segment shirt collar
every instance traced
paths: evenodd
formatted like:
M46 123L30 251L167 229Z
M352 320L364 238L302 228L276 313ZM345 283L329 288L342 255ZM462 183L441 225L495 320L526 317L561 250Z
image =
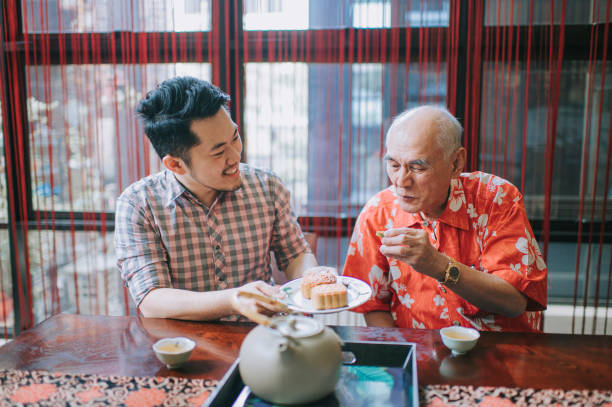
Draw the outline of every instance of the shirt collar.
M165 168L164 172L165 184L167 185L164 203L165 207L169 207L174 205L174 201L185 194L185 198L201 205L205 205L201 203L195 195L194 195L179 182L171 171ZM215 200L209 209L211 209L223 198L225 194L232 193L242 197L243 192L243 188L237 189L239 190L228 192L220 192Z
M167 169L165 169L163 174L164 182L166 186L165 190L164 205L166 207L172 206L177 198L187 191L185 187L178 181L172 172Z
M447 224L447 225L464 230L469 230L469 221L466 200L463 186L459 177L451 180L450 193L446 206L442 214L437 220L438 222ZM405 213L406 217L402 224L404 224L408 227L423 223L423 219L419 213Z
M469 230L469 225L470 225L465 194L461 180L461 177L451 179L451 188L446 207L439 219L440 222L445 223L451 226L464 230Z

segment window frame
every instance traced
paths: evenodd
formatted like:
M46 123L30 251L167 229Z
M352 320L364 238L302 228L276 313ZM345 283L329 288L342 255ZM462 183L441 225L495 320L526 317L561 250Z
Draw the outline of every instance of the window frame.
M211 62L212 81L231 96L230 113L238 125L243 129L245 84L245 64L251 62L406 62L407 58L419 60L420 37L428 36L429 51L435 51L439 41L454 41L457 64L448 68L447 89L455 83L466 83L468 70L481 73L487 54L483 41L479 61L469 62L468 37L480 29L483 37L513 28L508 26L484 26L484 11L477 26L469 23L470 2L451 0L450 11L459 16L458 20L450 18L449 27L351 28L265 31L243 30L242 18L243 0L211 0L211 32L130 32L94 33L30 34L26 45L22 27L22 1L8 0L1 10L0 26L2 51L0 55L1 90L6 170L5 177L9 217L7 221L0 220L0 229L9 229L14 302L15 306L15 335L32 325L32 305L28 296L29 277L27 235L28 229L53 229L86 231L97 230L114 231L114 212L66 212L34 211L32 205L29 149L28 144L28 128L17 128L17 116L27 124L26 52L30 52L30 61L41 61L43 45L49 52L51 64L111 63L116 64L169 62L166 55L176 55L174 62ZM612 221L598 222L530 219L537 239L548 232L549 241L570 242L591 239L608 243L612 242ZM305 231L328 237L346 237L351 235L356 217L340 216L304 216L299 219ZM564 60L589 60L588 42L593 24L565 25ZM357 61L359 37L396 36L400 38L398 49L380 53L367 52ZM115 52L105 48L97 60L79 58L71 52L72 43L116 43ZM520 38L533 37L532 47L538 48L549 34L550 25L519 27ZM456 97L451 108L458 117L465 117L468 86L457 87ZM129 43L148 43L166 51L158 54L130 53L123 45ZM469 152L467 170L474 170L479 160L479 153L476 147ZM324 48L316 48L318 36L335 36L340 41L326 41ZM525 60L529 46L525 40L518 47L518 60ZM471 129L478 138L480 133L480 119L478 110ZM606 61L612 60L612 41L608 41ZM198 59L194 50L196 43L202 44L202 57ZM290 51L277 55L270 55L280 47ZM603 42L599 42L598 55L604 55ZM606 23L595 23L596 29L603 30ZM481 102L480 82L475 93ZM248 144L248 134L243 132L244 141ZM220 49L229 49L221 58ZM67 50L65 56L60 56L60 49ZM12 195L7 191L12 188L18 191ZM260 51L256 53L254 44L258 44ZM207 47L212 41L214 50ZM54 219L52 223L40 219ZM9 21L18 23L7 25Z

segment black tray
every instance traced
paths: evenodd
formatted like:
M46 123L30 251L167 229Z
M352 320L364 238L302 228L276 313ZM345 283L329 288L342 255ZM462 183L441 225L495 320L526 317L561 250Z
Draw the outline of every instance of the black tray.
M412 343L407 343L368 341L345 341L342 350L354 354L356 360L351 364L342 365L342 372L335 393L331 394L323 399L316 402L307 404L307 406L367 406L373 404L370 398L378 394L377 401L388 400L388 405L418 407L418 388L416 358L416 345ZM262 407L275 405L255 397L243 383L238 368L239 359L237 359L226 373L217 387L205 402L204 407L227 407L232 406L238 401L237 406L249 406Z

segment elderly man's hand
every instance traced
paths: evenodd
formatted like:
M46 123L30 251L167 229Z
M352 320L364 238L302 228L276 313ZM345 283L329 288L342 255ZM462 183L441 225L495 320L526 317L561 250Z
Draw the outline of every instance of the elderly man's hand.
M447 261L445 257L430 243L427 231L422 229L406 228L398 228L385 231L381 241L382 245L379 250L385 256L399 260L408 264L421 273L437 278L440 267L444 268Z

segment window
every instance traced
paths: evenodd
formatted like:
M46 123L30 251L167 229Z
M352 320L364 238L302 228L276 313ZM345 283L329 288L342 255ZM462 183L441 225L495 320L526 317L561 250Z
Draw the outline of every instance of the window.
M42 321L50 315L60 312L87 314L124 315L125 311L123 284L116 266L112 231L79 232L63 231L32 231L28 235L33 304L35 323Z
M291 30L352 28L385 28L415 26L427 27L436 26L448 26L450 0L412 0L408 2L391 0L350 0L340 1L318 0L244 0L244 9L243 26L245 30Z
M37 210L114 212L114 201L124 188L141 177L160 170L161 166L159 158L148 142L143 142L143 132L136 119L135 107L146 91L162 80L177 75L190 75L206 79L210 79L210 65L178 63L172 64L122 65L71 65L29 66L29 79L28 115L29 119L33 208Z
M254 166L273 169L277 173L292 192L292 202L298 213L303 213L308 200L308 186L307 182L309 141L308 132L308 65L301 63L248 63L246 67L246 105L245 114L247 141L246 146L247 162Z
M36 33L75 33L98 32L131 31L142 32L165 31L209 31L211 26L210 0L149 0L145 1L105 0L82 0L76 1L48 0L22 0L23 21L24 31L31 34Z
M605 2L594 0L585 1L583 0L566 0L566 2L550 0L540 0L536 1L526 0L504 1L496 0L486 1L486 8L485 25L491 26L508 24L529 25L530 17L533 25L546 25L551 23L551 11L553 16L553 24L560 24L561 22L563 3L565 3L565 24L587 24L592 21L599 22L605 22Z
M523 190L529 219L544 219L545 176L546 164L551 152L547 156L547 124L550 111L547 87L539 85L550 83L551 75L546 62L535 62L531 64L528 78L525 63L520 63L517 70L513 64L489 62L485 64L483 74L484 82L482 99L491 101L481 109L482 129L480 153L483 170L503 176L519 187L522 182L521 174L538 174L538 176L525 176ZM565 61L560 80L559 108L554 155L555 165L552 178L551 220L579 220L581 190L584 194L582 217L601 221L603 213L612 208L612 200L608 200L607 208L603 209L603 199L606 194L606 167L612 91L612 64L606 64L606 72L602 73L602 63L598 62L590 66L588 61ZM530 84L527 105L525 105L525 90L528 79ZM528 135L523 146L522 137L511 137L526 131ZM527 128L523 127L526 107ZM602 74L605 80L602 89ZM523 148L527 154L523 158Z
M550 59L558 41L563 2L550 0L452 2L448 0L239 0L13 0L24 29L14 38L4 38L3 49L13 67L6 74L19 86L17 97L4 96L5 111L28 115L27 132L6 138L12 149L20 136L27 152L9 164L0 156L0 237L15 244L19 253L29 253L33 311L37 322L58 310L85 313L126 313L123 290L111 260L114 199L132 182L161 168L160 160L149 145L135 116L136 102L157 83L171 76L189 74L210 80L231 95L230 110L244 137L246 163L274 170L286 183L305 229L319 234L318 253L320 263L342 267L354 220L365 202L388 183L382 160L386 131L393 118L405 109L422 103L447 104L466 125L466 142L472 151L469 166L502 175L521 188L536 234L542 234L544 220L551 222L548 240L552 300L573 301L575 266L592 274L579 276L577 290L591 297L609 283L600 272L610 267L610 174L606 173L609 147L612 51L603 70L603 38L607 1L565 1L565 45L560 78L556 130L549 129L554 66ZM2 246L0 291L12 297L9 245ZM16 197L23 212L8 213L6 175L10 173L12 185L27 185L27 192ZM553 154L550 218L546 219L546 162ZM27 228L27 241L9 232L20 227ZM597 36L599 47L590 54L591 36ZM526 38L532 33L529 67ZM546 137L555 133L555 145Z

